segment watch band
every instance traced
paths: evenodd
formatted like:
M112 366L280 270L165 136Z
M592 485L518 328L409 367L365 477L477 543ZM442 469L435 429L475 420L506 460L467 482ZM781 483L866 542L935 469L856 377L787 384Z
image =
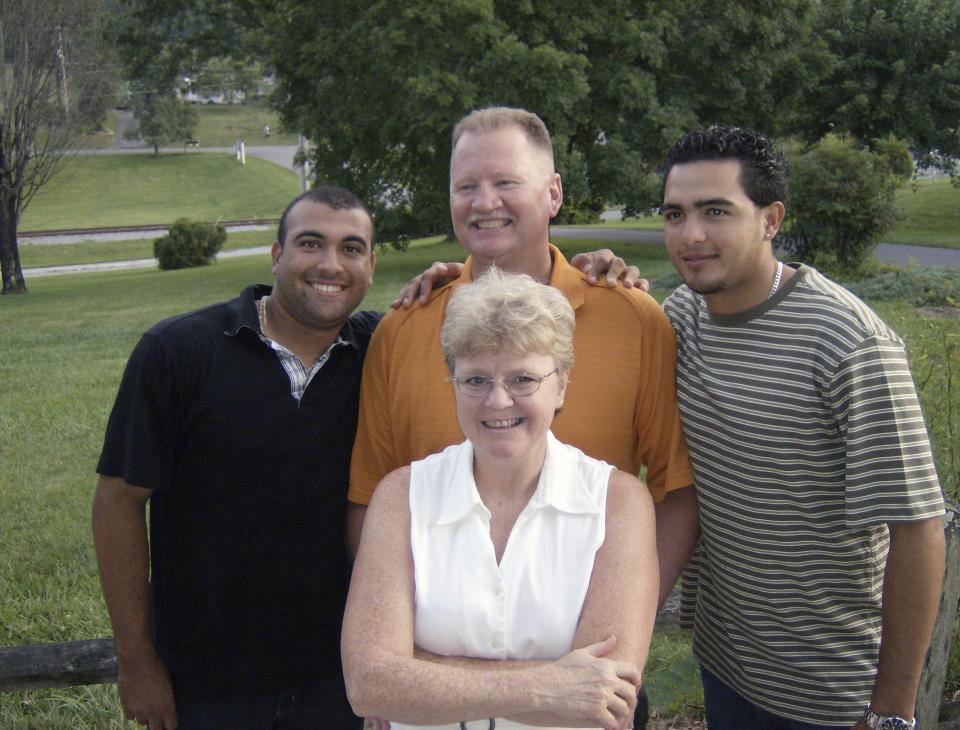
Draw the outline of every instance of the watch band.
M864 713L863 720L871 730L913 730L916 726L916 718L908 720L898 716L888 716L878 715L868 706Z

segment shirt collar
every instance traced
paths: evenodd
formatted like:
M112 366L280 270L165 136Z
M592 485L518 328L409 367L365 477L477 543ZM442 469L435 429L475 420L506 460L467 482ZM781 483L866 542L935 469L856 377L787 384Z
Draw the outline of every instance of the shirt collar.
M598 504L593 492L584 480L580 471L572 468L569 453L566 448L552 433L548 431L546 457L537 488L531 500L530 506L537 509L550 506L560 511L578 514L602 513L605 509L605 504Z
M598 504L593 492L584 481L579 471L570 468L568 454L565 448L552 433L548 431L545 461L536 490L524 511L551 507L559 511L575 514L601 514L605 509L605 504ZM488 513L478 493L473 475L473 445L467 440L458 451L458 459L455 465L453 484L465 486L448 490L437 518L437 525L458 522L477 509Z
M260 334L259 320L256 301L272 292L272 287L268 285L254 284L246 287L237 298L228 304L228 315L229 325L225 331L228 336L235 336L243 329L250 330L259 340ZM333 344L347 344L357 349L360 347L357 334L349 317L341 329Z
M585 297L585 288L583 284L586 280L586 275L570 265L557 247L552 244L548 244L552 263L551 275L549 284L562 292L568 300L575 311L583 304ZM471 281L473 277L472 266L472 257L468 257L460 277L453 282L452 286L458 286Z
M443 504L437 516L437 524L445 524L454 523L461 520L476 509L485 510L476 487L473 475L473 458L474 450L471 442L467 440L461 444L461 448L457 449L457 461L454 466L454 470L452 482L453 488L446 490Z
M227 309L229 324L225 331L227 335L236 336L242 328L250 329L254 334L259 334L259 323L256 305L256 300L270 293L272 289L269 285L255 284L246 287L239 296L228 304Z

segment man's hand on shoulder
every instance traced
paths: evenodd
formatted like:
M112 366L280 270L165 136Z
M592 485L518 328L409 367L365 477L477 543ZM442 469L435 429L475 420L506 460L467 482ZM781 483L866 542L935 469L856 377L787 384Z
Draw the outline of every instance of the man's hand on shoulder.
M393 309L404 308L409 308L413 303L418 298L421 304L425 304L433 290L443 286L459 277L463 269L463 264L456 262L434 262L426 271L408 281L391 305Z
M618 282L626 288L637 288L647 293L650 287L648 280L640 278L640 273L637 267L627 265L623 259L617 256L608 248L575 255L569 263L587 274L588 281L594 285L599 284L602 276L607 286L615 287Z
M148 730L174 730L178 723L171 682L166 667L153 651L145 655L118 661L118 688L125 717L140 724L148 726Z

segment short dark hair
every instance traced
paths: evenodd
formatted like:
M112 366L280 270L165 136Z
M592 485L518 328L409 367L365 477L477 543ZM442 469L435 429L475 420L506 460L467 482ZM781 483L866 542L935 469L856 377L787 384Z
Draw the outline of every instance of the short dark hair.
M360 199L352 192L344 188L333 185L321 185L304 192L288 204L280 219L277 236L277 240L282 248L285 244L285 240L287 233L287 218L289 213L300 201L307 200L324 205L334 210L360 209L370 218L372 231L370 244L373 245L373 219L369 211Z
M714 126L704 130L687 132L671 147L658 171L661 178L661 203L664 196L666 181L670 171L675 165L701 161L724 160L738 160L741 166L740 181L746 194L756 206L763 208L777 201L786 202L788 187L787 163L781 153L763 135L735 126L723 127Z

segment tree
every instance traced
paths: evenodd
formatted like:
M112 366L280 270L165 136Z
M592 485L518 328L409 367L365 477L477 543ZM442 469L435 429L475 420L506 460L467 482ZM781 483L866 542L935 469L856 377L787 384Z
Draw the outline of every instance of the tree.
M850 134L864 142L892 134L907 141L921 164L937 164L951 171L960 151L960 47L956 44L960 31L960 0L824 0L817 15L816 26L835 58L832 71L806 100L809 116L801 131L807 139L816 139L831 131Z
M112 24L116 30L117 46L127 80L150 84L158 92L174 88L180 76L196 77L207 62L216 59L245 63L263 58L262 48L272 41L263 31L262 13L281 12L283 7L259 0L112 0Z
M185 143L193 139L198 117L196 110L189 104L178 98L173 90L157 91L138 83L131 83L132 100L131 105L134 116L138 122L138 128L125 134L131 138L139 137L149 144L153 146L155 156L159 156L159 149L161 145L173 143Z
M689 0L606 0L589 3L571 0L412 0L402 3L373 0L354 2L287 0L260 16L270 39L268 62L278 81L272 98L287 128L300 130L314 141L313 168L318 181L334 182L355 190L374 209L381 238L434 233L448 229L447 176L452 125L472 108L498 104L522 106L540 113L551 130L568 203L587 207L611 200L638 211L656 205L658 189L653 170L670 142L686 127L718 121L778 125L789 102L814 84L828 67L825 48L809 35L814 0L752 3L750 12L732 0L706 4Z
M630 213L650 208L657 203L658 185L653 172L664 150L686 128L720 121L758 127L769 134L780 133L795 116L789 111L830 67L825 45L812 34L812 19L819 0L764 1L745 5L737 0L595 0L412 0L402 3L374 0L117 0L125 11L121 39L132 69L162 66L167 72L219 56L259 58L275 75L277 86L271 98L287 128L301 131L313 141L312 163L316 180L341 184L356 191L373 208L381 238L404 238L448 229L447 170L452 124L472 108L497 104L523 106L541 114L553 134L558 168L563 175L566 201L560 216L589 214L609 202L622 203Z
M113 72L104 53L98 1L91 0L3 0L0 4L0 261L3 294L26 293L17 241L17 232L20 216L35 194L70 158L82 130L102 118L106 105L112 101L115 91L102 85L102 80Z
M229 67L241 90L252 82L248 70L250 54L263 35L249 0L113 0L111 18L115 30L117 49L125 75L131 86L133 111L140 124L138 135L154 146L155 155L159 153L159 145L192 139L196 122L196 112L176 98L176 90L183 75L198 80L200 87L210 89L212 73L203 73L208 64L213 71ZM222 74L216 73L218 84L222 83Z

